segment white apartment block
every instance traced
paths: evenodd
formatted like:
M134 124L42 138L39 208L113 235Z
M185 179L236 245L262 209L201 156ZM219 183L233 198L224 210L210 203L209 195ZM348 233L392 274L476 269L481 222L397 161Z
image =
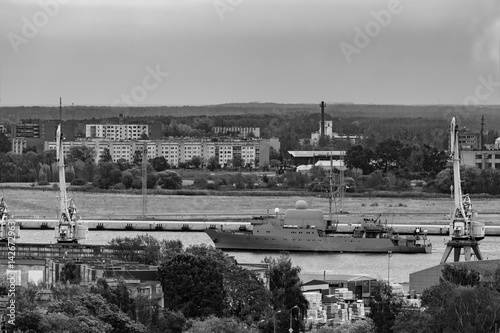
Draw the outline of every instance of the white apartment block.
M218 126L217 127L213 127L212 131L216 134L220 133L225 134L230 132L233 133L239 133L239 136L245 138L251 133L252 133L255 138L260 138L260 127L248 127L234 126L230 127Z
M12 141L12 152L15 154L22 154L25 147L26 148L27 147L26 140L26 138L20 137L16 137L11 139Z
M139 139L144 132L147 136L149 132L149 126L144 124L86 124L86 138L98 138L117 141L120 140L135 140Z
M258 156L261 150L265 151L264 155L268 155L269 146L278 143L272 140L277 139L247 141L235 140L220 142L197 140L155 140L133 141L121 141L109 140L92 139L83 141L67 141L63 142L63 148L64 154L68 154L71 147L84 145L93 148L96 153L96 161L107 147L114 163L121 159L131 162L133 161L134 155L137 150L143 151L146 145L147 155L148 159L163 156L171 166L177 167L180 163L189 162L194 156L199 156L202 160L204 166L210 157L215 156L221 166L230 166L234 156L241 154L243 165L251 164L254 168L257 164L255 159L259 159L259 165L267 165L269 156ZM47 142L46 140L44 150L55 149L55 142Z

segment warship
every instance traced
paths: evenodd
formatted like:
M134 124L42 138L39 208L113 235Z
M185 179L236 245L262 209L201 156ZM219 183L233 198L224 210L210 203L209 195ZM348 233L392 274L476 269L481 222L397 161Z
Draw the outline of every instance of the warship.
M252 222L253 230L238 230L208 229L204 231L212 240L216 248L223 250L262 251L316 252L341 252L364 253L432 253L432 245L425 234L416 233L410 236L400 236L391 228L381 222L379 218L364 218L351 234L341 234L337 232L336 224L331 220L325 220L322 211L318 209L310 209L305 200L300 200L295 203L295 208L286 210L284 218L272 217L268 216L258 221Z

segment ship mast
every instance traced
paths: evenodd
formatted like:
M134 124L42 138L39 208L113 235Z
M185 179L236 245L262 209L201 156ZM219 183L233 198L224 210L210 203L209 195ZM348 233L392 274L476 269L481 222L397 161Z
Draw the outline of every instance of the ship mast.
M451 239L447 242L445 251L440 263L446 262L453 248L454 251L454 262L459 262L461 251L463 249L465 261L471 261L472 250L478 260L482 260L482 255L479 249L479 240L483 239L485 235L485 230L484 223L472 221L472 207L470 198L468 194L463 195L461 186L459 145L458 134L458 127L454 116L451 121L450 132L450 157L453 164L453 188L454 202L455 206L450 225L450 235Z

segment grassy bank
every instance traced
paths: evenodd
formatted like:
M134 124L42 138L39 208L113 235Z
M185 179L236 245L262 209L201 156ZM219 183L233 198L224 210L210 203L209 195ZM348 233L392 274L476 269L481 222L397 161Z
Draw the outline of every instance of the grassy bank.
M325 214L329 209L328 199L324 196L319 196L309 192L300 193L288 192L284 195L277 195L272 192L266 192L267 195L253 195L243 191L219 192L200 195L193 195L183 192L181 196L174 191L168 192L150 192L147 197L147 214L151 216L165 216L171 214L183 214L194 213L239 215L243 214L262 215L271 212L277 207L283 212L289 208L293 208L296 201L300 199L306 200L311 208L321 209ZM376 196L372 195L345 198L342 203L342 211L352 214L449 214L453 206L453 201L449 196L428 198ZM140 191L132 192L83 192L71 190L67 191L69 197L74 199L78 209L78 215L88 219L95 218L116 218L122 216L140 216L142 212L142 197ZM22 188L14 188L2 187L0 191L0 195L5 197L11 213L15 216L36 216L48 218L56 218L58 209L58 192L50 188L43 190L26 187ZM474 209L480 212L490 212L500 206L497 198L472 199Z

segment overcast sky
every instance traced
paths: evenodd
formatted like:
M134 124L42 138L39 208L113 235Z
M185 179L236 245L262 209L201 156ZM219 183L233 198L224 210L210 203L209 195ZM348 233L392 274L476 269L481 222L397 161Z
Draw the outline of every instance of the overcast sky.
M86 105L193 105L241 102L314 103L318 101L387 104L456 104L469 103L500 104L499 64L500 18L500 2L496 0L402 0L398 3L393 0L35 0L0 0L0 105L56 105L61 95L65 104Z

